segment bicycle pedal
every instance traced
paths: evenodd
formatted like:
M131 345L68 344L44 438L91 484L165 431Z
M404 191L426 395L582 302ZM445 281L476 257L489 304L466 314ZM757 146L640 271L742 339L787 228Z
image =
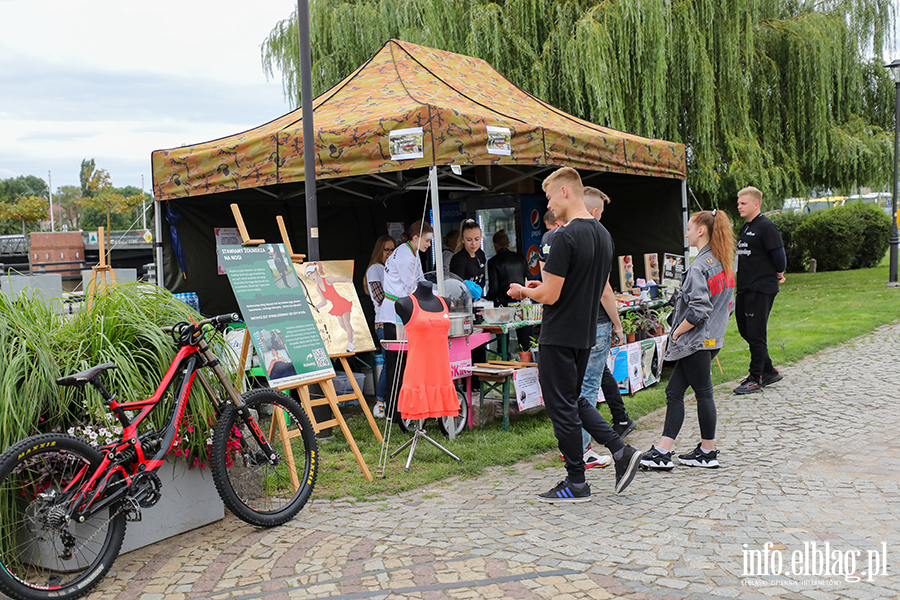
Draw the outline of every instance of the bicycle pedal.
M125 499L129 505L125 511L126 521L131 522L138 522L142 521L142 513L140 504L136 498L132 497L128 497Z

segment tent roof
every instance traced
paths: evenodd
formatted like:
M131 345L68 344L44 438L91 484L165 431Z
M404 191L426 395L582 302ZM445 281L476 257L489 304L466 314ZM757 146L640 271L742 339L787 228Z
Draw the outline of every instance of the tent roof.
M590 170L682 179L686 177L686 157L684 144L650 139L599 126L564 113L513 85L483 60L391 39L371 59L333 88L314 100L317 180L387 172L439 165L558 165ZM154 195L159 201L283 183L303 182L304 170L301 112L300 108L249 131L196 145L152 152ZM413 158L397 159L398 144L391 153L391 131L421 128L421 136L405 140L413 145ZM499 144L489 145L488 127L500 128Z

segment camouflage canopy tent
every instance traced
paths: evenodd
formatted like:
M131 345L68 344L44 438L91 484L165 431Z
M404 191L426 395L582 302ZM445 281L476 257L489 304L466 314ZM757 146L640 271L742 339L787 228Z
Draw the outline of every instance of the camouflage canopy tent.
M540 180L559 165L579 168L586 183L605 190L613 200L603 221L616 239L617 253L684 252L686 154L682 144L644 138L591 124L564 113L514 86L482 60L391 39L354 73L313 101L321 259L357 259L356 279L360 282L375 238L384 233L387 221L411 222L421 217L429 167L438 166L441 199L522 193L541 193ZM204 312L223 312L236 306L226 279L216 275L214 228L235 226L228 206L235 201L241 208L252 237L280 241L274 215L284 215L295 251L304 253L306 238L301 110L296 110L252 130L205 143L153 152L153 195L177 221L177 231L184 254L184 275L176 259L169 227L162 227L164 285L173 291L190 290L198 292ZM455 174L449 165L458 165L462 170Z

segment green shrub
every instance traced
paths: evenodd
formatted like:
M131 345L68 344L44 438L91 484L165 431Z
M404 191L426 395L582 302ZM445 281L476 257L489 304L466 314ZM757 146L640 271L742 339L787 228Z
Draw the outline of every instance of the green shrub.
M773 216L771 220L777 225L781 233L787 260L787 271L792 272L803 272L807 270L808 264L808 258L805 248L800 245L797 240L795 235L797 230L807 217L806 213L796 212L783 212Z
M797 229L794 235L797 244L804 249L808 258L817 260L817 271L847 270L853 266L858 246L861 229L860 224L852 220L849 215L837 208L832 208L810 214Z
M876 266L888 250L892 218L876 205L872 204L854 203L840 209L842 214L847 214L847 218L859 225L860 231L857 240L858 244L855 257L851 268L870 268Z
M97 295L91 307L84 306L72 317L62 316L58 301L44 301L37 293L33 298L23 293L14 299L4 293L0 293L0 373L0 449L34 434L74 429L78 432L107 425L107 412L99 393L92 387L58 387L54 380L104 362L113 362L119 367L104 374L104 383L120 402L133 402L151 397L175 354L176 347L171 337L159 328L200 316L165 290L144 284L112 285L108 294ZM201 385L195 379L179 436L188 440L178 447L192 463L207 462L207 442L214 424L214 409ZM169 404L156 408L149 418L157 428L165 422ZM220 339L211 341L215 352L221 357L226 345ZM173 401L173 392L169 389L164 403Z

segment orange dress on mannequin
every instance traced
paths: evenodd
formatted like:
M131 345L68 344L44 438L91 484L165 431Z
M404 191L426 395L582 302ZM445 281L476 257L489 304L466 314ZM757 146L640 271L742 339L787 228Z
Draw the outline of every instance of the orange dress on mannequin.
M415 420L448 416L457 416L459 411L459 402L456 390L452 382L449 359L448 336L450 322L447 303L439 296L444 310L439 313L429 312L421 309L415 295L411 295L413 306L412 314L405 328L408 341L408 356L403 382L398 401L398 408L403 418Z

